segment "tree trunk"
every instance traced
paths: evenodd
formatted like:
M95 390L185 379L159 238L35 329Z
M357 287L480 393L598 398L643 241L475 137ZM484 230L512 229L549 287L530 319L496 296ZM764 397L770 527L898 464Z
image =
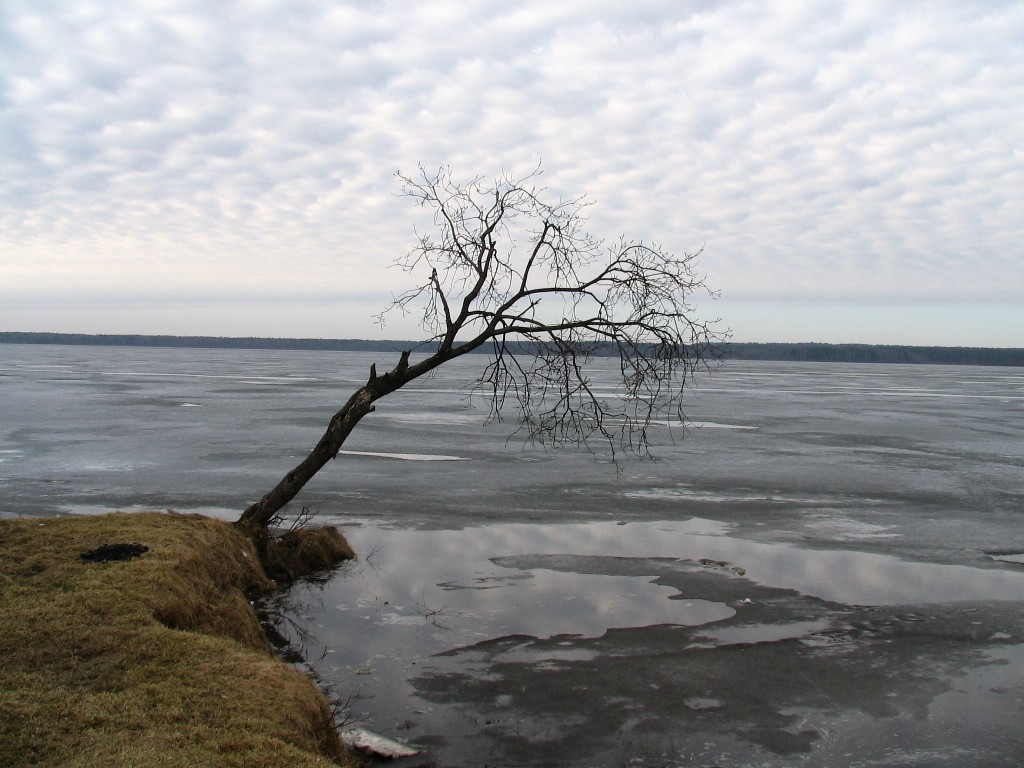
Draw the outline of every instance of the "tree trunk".
M254 532L264 531L277 513L294 498L309 480L332 459L336 457L341 447L353 429L364 416L374 410L373 403L374 398L368 386L363 386L353 395L342 409L333 416L326 431L309 455L281 479L277 485L256 502L247 507L238 520L236 525Z
M277 513L294 498L309 480L331 460L335 458L348 436L363 417L374 410L373 403L378 399L400 388L405 384L432 369L453 356L450 352L440 352L411 368L409 364L410 352L404 351L396 367L378 378L375 366L371 366L369 381L353 394L348 401L332 418L324 434L308 456L280 480L278 484L260 499L245 509L235 524L250 534L264 534Z

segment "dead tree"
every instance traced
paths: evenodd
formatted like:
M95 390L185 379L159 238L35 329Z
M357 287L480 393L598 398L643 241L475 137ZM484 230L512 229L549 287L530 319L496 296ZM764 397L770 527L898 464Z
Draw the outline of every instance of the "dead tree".
M430 174L421 167L416 177L399 175L404 195L433 212L433 231L419 235L416 247L397 263L407 272L421 276L418 286L397 298L381 317L392 311L418 313L429 340L425 357L413 361L409 350L384 374L371 367L368 379L333 417L315 448L268 493L245 510L237 524L255 532L265 529L269 522L340 449L360 420L373 411L375 402L447 362L488 345L489 356L476 383L488 395L492 419L511 409L530 440L550 444L575 443L588 445L597 438L613 451L648 452L648 429L657 418L681 418L682 394L692 372L718 358L715 346L721 338L711 323L696 320L690 300L696 291L708 292L703 277L695 271L699 252L677 256L652 243L621 239L609 245L586 232L586 200L544 202L545 191L537 186L539 170L523 178L502 177L490 184L479 177L467 183L456 182L448 168ZM603 398L590 387L585 364L595 355L615 355L621 371L621 390L614 399Z

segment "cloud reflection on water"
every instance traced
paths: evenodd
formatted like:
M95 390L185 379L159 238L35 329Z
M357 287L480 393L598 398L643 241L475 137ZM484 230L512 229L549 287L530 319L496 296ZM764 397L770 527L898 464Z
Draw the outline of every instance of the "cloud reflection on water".
M669 560L682 570L701 568L700 559L722 560L745 570L744 577L763 586L795 590L801 594L850 605L884 605L951 602L971 600L1017 600L1024 591L1024 574L1000 569L982 569L905 561L889 556L859 552L801 549L788 544L755 542L727 536L728 527L715 521L695 519L679 522L588 523L539 525L517 524L468 528L455 531L388 530L373 528L350 528L348 533L358 551L367 552L380 542L362 585L347 579L337 579L331 590L367 594L368 589L389 602L388 613L437 611L425 602L443 606L452 630L463 616L475 637L499 637L516 633L546 638L558 634L597 636L611 628L664 624L697 625L721 620L734 614L731 608L654 582L656 568L648 575L616 575L613 563L621 558ZM546 562L544 555L607 559L606 573L574 573L572 561ZM339 600L350 601L353 597L337 594ZM535 559L517 561L528 554ZM452 635L449 644L461 641Z

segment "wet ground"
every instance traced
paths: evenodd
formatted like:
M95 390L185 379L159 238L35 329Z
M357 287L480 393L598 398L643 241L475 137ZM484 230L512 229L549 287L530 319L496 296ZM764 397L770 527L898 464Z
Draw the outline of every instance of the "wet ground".
M1020 765L1024 760L1024 536L1024 372L1016 369L734 363L697 383L685 439L666 425L658 437L657 461L611 464L582 452L546 452L507 441L508 425L481 426L483 405L465 395L470 368L457 367L383 404L354 434L344 455L310 485L300 501L343 527L363 557L325 581L300 585L285 596L290 624L318 676L350 699L347 711L369 728L425 748L408 764L534 766ZM377 356L353 354L34 347L0 346L0 474L6 515L84 513L116 507L169 507L232 516L300 457Z

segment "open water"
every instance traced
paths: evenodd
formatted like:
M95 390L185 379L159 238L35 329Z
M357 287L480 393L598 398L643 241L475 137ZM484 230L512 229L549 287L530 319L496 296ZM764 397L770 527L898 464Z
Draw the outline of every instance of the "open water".
M361 725L424 749L410 764L473 766L1021 765L1024 754L1024 372L1019 369L734 362L698 379L689 399L687 428L665 423L655 436L657 461L610 462L582 451L544 451L509 439L510 423L483 425L487 404L468 392L481 358L470 357L383 401L354 433L341 456L309 485L297 501L343 529L362 557L325 578L297 585L275 601L289 619L281 627L304 652L311 672L347 702L346 715ZM172 508L232 518L302 457L375 360L380 370L395 362L384 354L0 345L0 515L89 514L110 509ZM611 393L611 367L595 365L594 385Z

